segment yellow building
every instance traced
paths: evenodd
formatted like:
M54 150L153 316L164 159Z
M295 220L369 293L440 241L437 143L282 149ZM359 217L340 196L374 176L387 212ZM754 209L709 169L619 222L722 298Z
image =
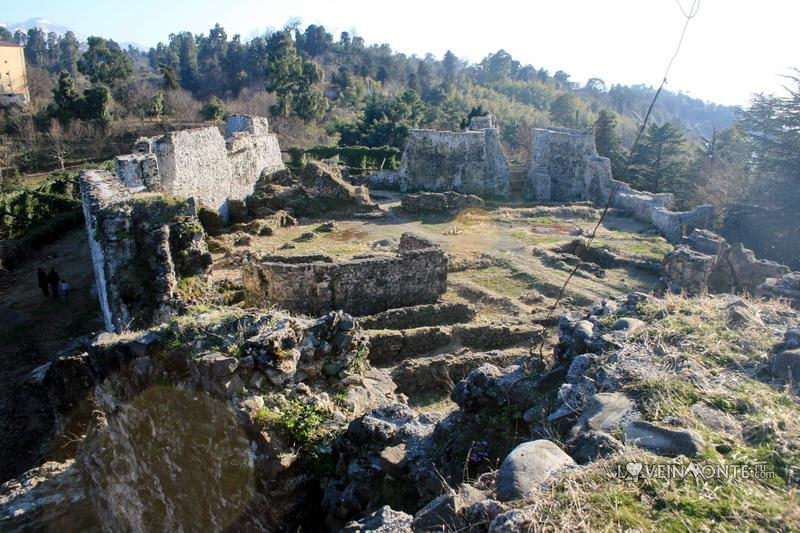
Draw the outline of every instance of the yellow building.
M23 47L16 44L4 41L0 41L0 105L7 105L13 103L24 105L29 102L29 95Z

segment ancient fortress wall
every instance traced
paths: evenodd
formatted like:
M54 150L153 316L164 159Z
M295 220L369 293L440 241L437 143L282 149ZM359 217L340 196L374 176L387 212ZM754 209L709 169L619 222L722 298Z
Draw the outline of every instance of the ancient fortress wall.
M581 200L589 200L603 207L614 192L612 206L628 211L631 215L656 227L663 236L673 243L678 243L695 228L703 229L711 227L714 213L712 206L704 205L685 212L676 212L669 209L675 198L669 193L657 194L639 191L620 181L613 179L609 160L597 154L592 131L561 128L536 129L532 129L531 156L525 193L527 199L545 202L567 202Z
M179 200L156 193L144 192L133 192L108 171L83 171L80 180L83 208L98 296L106 330L118 332L145 327L165 321L179 309L181 304L176 294L178 280L182 277L203 274L210 264L210 258L192 200Z
M267 118L244 115L231 115L226 119L225 138L215 126L171 132L160 137L138 140L135 146L135 153L118 157L116 161L116 174L128 187L141 188L151 191L161 191L179 198L194 198L200 205L218 211L226 221L228 217L228 200L241 200L253 192L254 186L263 172L272 172L284 168L276 134L269 132Z
M469 131L459 132L424 130L411 130L402 156L398 179L400 190L405 192L422 191L440 192L445 191L454 191L482 196L508 196L509 171L507 160L501 149L497 128L491 127L481 128L493 123L490 117L475 117L487 120L479 121L473 120Z
M243 269L243 281L247 305L264 307L275 305L294 313L317 315L336 309L356 315L368 315L394 308L435 302L446 290L447 260L442 250L428 241L407 233L402 236L397 255L368 257L339 262L317 256L301 257L265 256L261 262L246 263Z

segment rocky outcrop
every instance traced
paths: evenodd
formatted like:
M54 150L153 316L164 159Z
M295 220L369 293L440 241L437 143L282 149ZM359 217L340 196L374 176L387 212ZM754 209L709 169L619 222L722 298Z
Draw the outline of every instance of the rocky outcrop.
M264 256L260 262L251 262L244 265L242 273L247 305L266 307L275 305L295 313L318 314L334 309L341 309L356 315L366 315L404 306L433 303L445 292L447 280L447 259L439 247L412 234L407 233L402 236L396 256L374 256L339 262L319 261L315 258Z
M704 291L712 293L728 293L745 292L762 296L793 297L792 285L794 280L799 279L800 274L790 273L789 268L771 261L757 259L752 251L745 248L739 243L731 245L721 237L708 231L695 230L684 243L666 255L662 263L663 275L660 282L661 289L677 293L682 292L693 296Z
M83 207L98 296L106 330L120 332L127 329L138 329L165 321L179 312L184 304L178 289L180 280L193 278L204 284L211 259L192 200L180 200L157 193L135 193L123 186L107 171L84 171L80 178Z

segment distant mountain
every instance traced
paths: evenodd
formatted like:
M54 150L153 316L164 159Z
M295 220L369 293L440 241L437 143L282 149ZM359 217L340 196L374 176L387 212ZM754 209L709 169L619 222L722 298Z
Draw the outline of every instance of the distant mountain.
M0 26L4 27L12 33L16 32L18 30L25 32L32 28L40 28L46 33L53 32L58 35L62 35L71 30L70 28L56 23L44 18L31 18L23 22L13 23L0 23ZM85 41L85 36L75 33L76 37L81 41Z
M69 27L61 25L47 19L39 17L29 19L23 22L15 23L6 23L0 22L0 26L4 27L13 34L18 30L25 32L32 28L39 28L46 33L53 32L60 36L64 35L68 31L73 31L77 39L83 44L86 40L86 36L72 30ZM140 50L147 51L148 47L136 42L129 41L119 42L121 48L126 49L130 46Z

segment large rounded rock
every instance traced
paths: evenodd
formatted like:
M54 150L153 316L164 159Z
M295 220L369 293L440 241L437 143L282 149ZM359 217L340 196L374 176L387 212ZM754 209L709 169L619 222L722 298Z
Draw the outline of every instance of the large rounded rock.
M800 380L800 348L783 351L775 355L772 365L772 372L773 376L782 379L796 381Z
M552 476L557 471L575 465L575 461L552 442L542 439L521 444L514 449L504 460L500 468L497 485L497 496L500 501L507 501L527 498Z

